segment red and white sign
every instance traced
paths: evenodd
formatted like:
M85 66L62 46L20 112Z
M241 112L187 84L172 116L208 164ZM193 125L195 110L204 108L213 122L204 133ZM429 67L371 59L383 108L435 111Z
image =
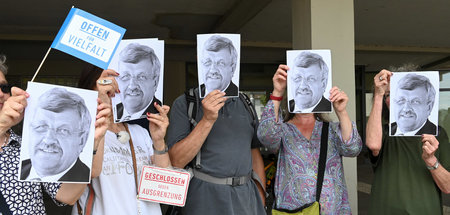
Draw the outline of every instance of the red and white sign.
M161 168L152 166L144 166L143 168L139 185L139 190L138 199L166 204L180 206L184 206L187 194L190 179L190 175L187 171L183 170L178 170Z

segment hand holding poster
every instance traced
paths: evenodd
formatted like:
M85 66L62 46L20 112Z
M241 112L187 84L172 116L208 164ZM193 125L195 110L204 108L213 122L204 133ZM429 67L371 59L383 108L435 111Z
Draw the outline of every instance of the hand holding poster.
M188 188L190 179L190 175L187 171L183 170L177 170L154 167L155 166L144 166L142 171L141 178L139 185L139 194L138 192L139 199L149 201L172 205L180 206L184 206L185 204Z
M51 47L62 51L102 68L106 70L114 53L126 30L123 28L105 20L77 8L72 8L69 13L51 46Z

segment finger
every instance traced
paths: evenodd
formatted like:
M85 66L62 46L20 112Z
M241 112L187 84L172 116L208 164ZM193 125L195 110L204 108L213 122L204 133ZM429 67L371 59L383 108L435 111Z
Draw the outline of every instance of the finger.
M148 117L147 120L152 124L158 127L159 128L163 128L165 127L165 123L159 120L152 118Z
M7 101L7 102L9 101L10 102L22 104L25 108L27 106L27 102L26 98L27 99L26 95L18 95L14 96L11 96Z
M14 119L19 119L23 114L23 112L21 113L18 112L10 108L4 111L5 115L6 115Z
M215 110L219 110L224 106L225 102L220 102L222 103L218 103L213 106L214 111Z
M427 142L423 144L422 148L424 152L428 155L432 155L434 151L433 150L431 145Z
M11 90L11 95L13 96L17 96L24 95L27 99L29 96L29 94L25 91L17 87L12 87Z
M226 97L221 97L223 98L219 98L215 100L210 103L211 106L214 107L220 104L224 104L225 103L227 99Z
M146 114L148 119L153 119L161 121L165 121L167 118L166 116L162 116L158 114L148 113Z
M105 78L111 76L119 76L119 72L118 74L115 70L111 69L106 69L108 70L103 70L102 74L100 76L101 78Z
M154 105L157 110L161 115L166 116L170 109L170 107L166 105L161 106L156 102L154 102Z
M9 104L9 108L13 111L18 112L19 114L23 112L25 108L24 105L22 105L21 103L13 102L12 102Z
M101 127L102 125L106 125L107 119L104 117L100 117L102 118L98 118L95 122L95 127Z
M224 98L225 94L225 93L218 90L215 90L209 94L208 95L202 102L208 103L207 104L215 101L221 98Z
M104 109L98 112L97 116L96 114L96 119L102 118L103 117L108 118L111 114L111 109L107 108L108 109Z
M283 80L283 81L287 80L287 74L286 72L282 70L278 70L276 74L274 75L274 79L277 80Z
M285 72L289 70L289 67L287 65L281 64L280 64L277 70L277 71L280 70L283 72Z

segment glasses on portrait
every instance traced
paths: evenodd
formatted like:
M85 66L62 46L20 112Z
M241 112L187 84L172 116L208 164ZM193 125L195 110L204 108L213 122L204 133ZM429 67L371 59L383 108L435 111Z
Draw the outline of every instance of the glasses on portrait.
M425 103L424 101L418 98L415 98L411 100L405 99L407 98L401 97L403 98L396 99L394 100L397 105L403 105L407 103L411 106L419 106Z
M31 126L32 130L38 133L43 134L47 133L50 130L54 132L58 138L66 138L73 135L83 133L79 130L75 130L71 128L63 126L55 129L48 125L44 123L32 123Z
M228 66L226 62L222 60L217 61L219 62L214 62L210 59L209 59L202 61L202 65L206 67L210 67L214 65L216 69L217 68L224 68Z
M129 75L131 74L126 74L121 76L118 78L122 81L130 81L132 79L139 82L144 82L150 79L151 77L151 76L144 74L138 74L137 76Z
M11 91L12 85L8 84L0 84L0 88L3 93L10 93Z
M295 76L292 80L297 83L301 83L302 81L306 83L307 84L309 84L317 82L317 81L322 79L319 78L314 76L310 76L306 78L303 77L299 75L300 76Z

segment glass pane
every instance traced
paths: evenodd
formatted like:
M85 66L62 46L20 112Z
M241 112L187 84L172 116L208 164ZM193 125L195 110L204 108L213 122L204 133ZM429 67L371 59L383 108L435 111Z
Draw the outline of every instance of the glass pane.
M440 95L439 102L439 125L443 127L446 131L448 135L450 132L450 91L443 91L445 92L440 92L439 97Z
M440 74L440 88L450 88L450 71L441 71Z

